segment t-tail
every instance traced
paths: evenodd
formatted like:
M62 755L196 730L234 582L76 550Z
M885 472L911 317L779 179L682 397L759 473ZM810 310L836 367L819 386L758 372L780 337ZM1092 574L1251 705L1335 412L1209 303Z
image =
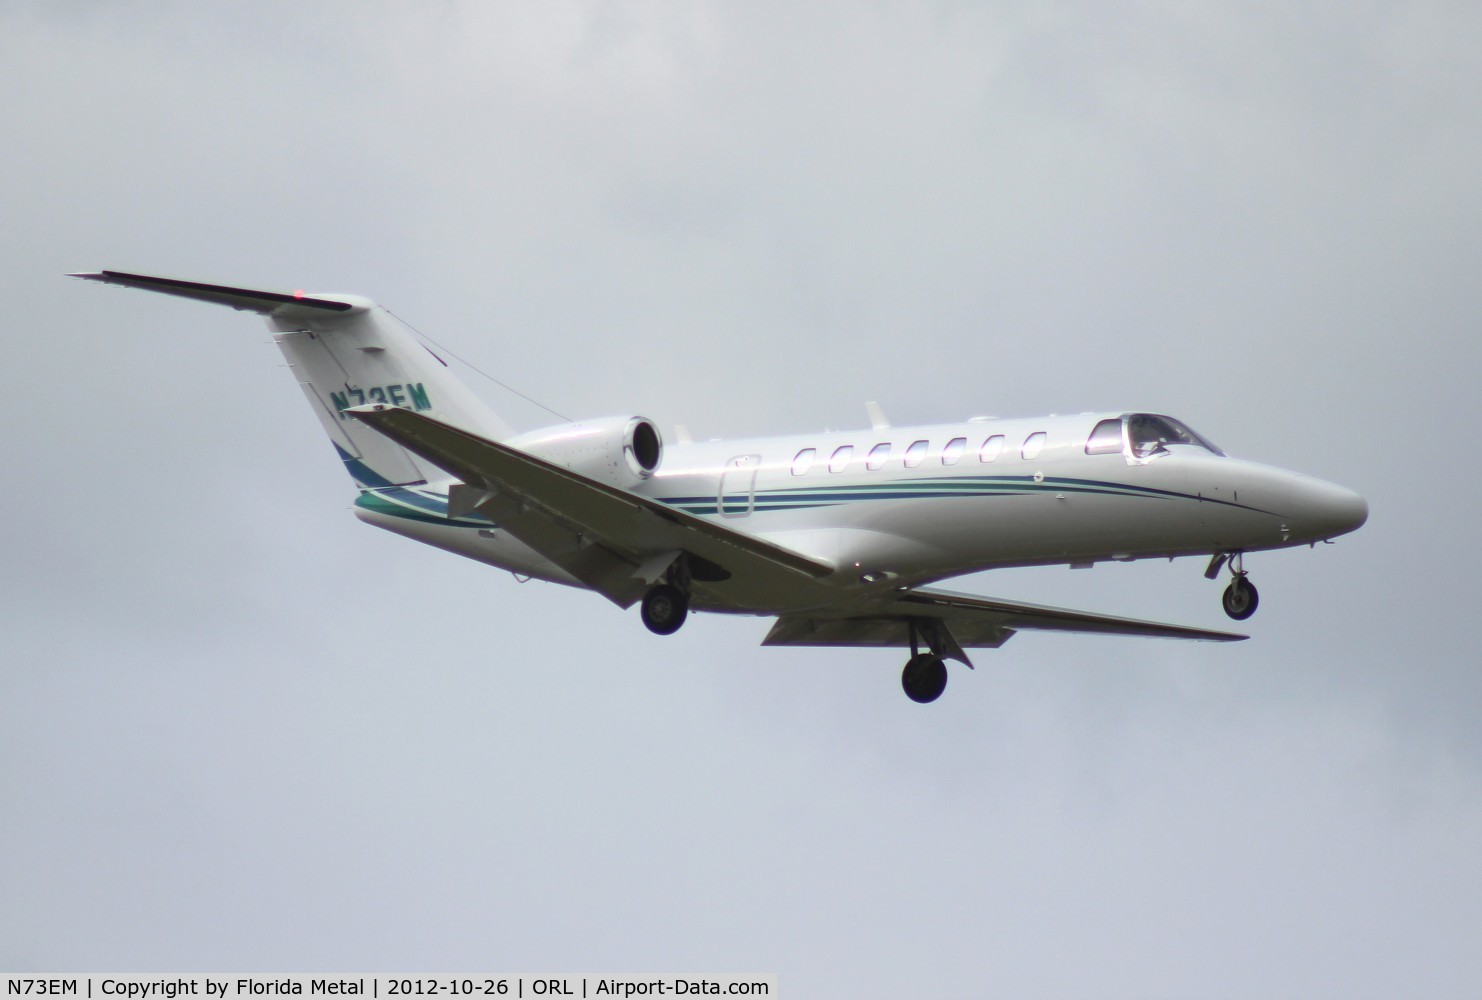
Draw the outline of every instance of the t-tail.
M376 402L406 408L496 440L510 437L510 428L451 373L446 364L383 308L360 296L333 294L279 293L110 271L71 276L228 306L264 315L278 345L352 479L363 489L415 484L446 477L440 470L344 412L347 408Z

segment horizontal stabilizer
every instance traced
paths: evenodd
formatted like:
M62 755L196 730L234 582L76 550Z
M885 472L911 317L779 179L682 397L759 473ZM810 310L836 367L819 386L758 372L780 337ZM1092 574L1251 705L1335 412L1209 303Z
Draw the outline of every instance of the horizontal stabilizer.
M336 313L348 312L358 307L355 302L308 296L301 292L285 293L247 289L169 278L148 276L105 270L92 273L75 273L68 276L110 284L140 289L227 306L238 310L251 311L267 315L292 307Z

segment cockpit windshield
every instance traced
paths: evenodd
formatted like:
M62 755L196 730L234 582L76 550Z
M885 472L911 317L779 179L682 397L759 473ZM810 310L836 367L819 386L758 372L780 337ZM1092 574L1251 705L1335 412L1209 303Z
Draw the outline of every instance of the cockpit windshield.
M1221 456L1225 455L1220 449L1185 425L1170 417L1153 414L1137 413L1126 416L1128 436L1134 457L1144 459L1165 452L1168 445L1191 445Z

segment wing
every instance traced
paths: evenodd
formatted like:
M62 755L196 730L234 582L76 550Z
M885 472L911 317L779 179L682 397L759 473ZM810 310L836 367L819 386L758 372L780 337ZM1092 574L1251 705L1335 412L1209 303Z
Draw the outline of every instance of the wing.
M953 624L954 632L959 621L964 627L1033 630L1211 641L1237 641L1248 639L1246 635L1024 603L1019 603L929 588L923 588L901 594L896 601L896 607L918 615L940 618Z
M900 593L887 604L868 614L850 616L782 615L762 643L766 645L899 647L909 643L913 625L924 638L938 638L946 653L968 663L960 648L998 648L1018 630L1035 630L1213 641L1237 641L1249 638L1244 635L974 596L927 588Z
M651 499L594 480L513 448L403 408L374 405L348 408L346 412L463 481L450 491L449 512L453 517L480 511L502 528L620 606L629 607L682 554L687 555L697 588L745 573L756 586L790 588L831 576L835 568Z

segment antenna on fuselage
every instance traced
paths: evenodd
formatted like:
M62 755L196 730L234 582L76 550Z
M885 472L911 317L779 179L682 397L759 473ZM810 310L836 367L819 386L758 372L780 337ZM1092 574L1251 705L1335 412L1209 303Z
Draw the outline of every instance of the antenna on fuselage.
M890 425L889 421L880 405L874 401L868 401L865 406L871 422L871 428L875 430L889 429Z

